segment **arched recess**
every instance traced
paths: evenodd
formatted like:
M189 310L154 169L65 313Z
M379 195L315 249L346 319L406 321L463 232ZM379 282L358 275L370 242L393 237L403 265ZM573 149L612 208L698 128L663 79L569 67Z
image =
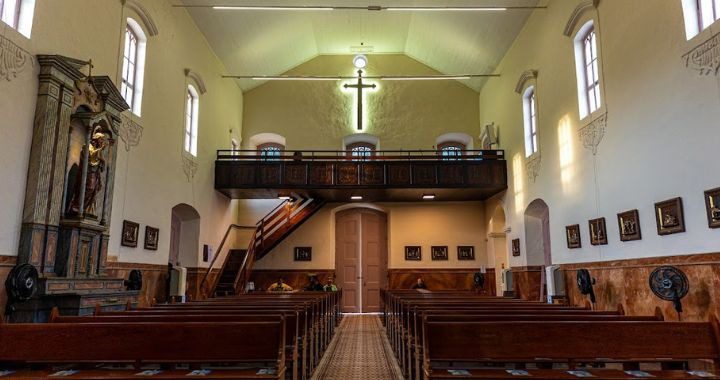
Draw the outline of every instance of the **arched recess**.
M502 296L502 278L503 270L510 267L508 254L506 232L506 217L502 205L497 205L489 221L488 230L487 248L488 256L488 262L493 263L495 272L495 288L497 296Z
M136 14L143 24L144 28L148 33L149 36L156 36L160 33L155 22L151 15L145 7L139 2L135 0L122 0L123 5L132 11Z
M387 214L374 208L357 207L336 212L334 216L335 222L336 281L343 291L341 303L342 312L378 312L382 311L380 291L387 286L388 248L387 244L388 236L388 221Z
M186 77L193 82L194 82L195 86L200 94L202 95L206 93L207 89L204 81L201 75L198 73L186 67L185 71Z
M547 266L552 264L549 219L549 208L545 201L541 199L536 199L527 206L524 216L527 263L528 266L540 265Z
M474 150L474 142L473 138L469 135L465 133L455 132L451 133L448 133L441 135L436 138L436 146L446 143L453 142L458 142L465 145L465 149L470 150Z
M380 142L378 137L370 134L364 133L359 133L355 134L351 134L343 138L342 147L342 151L346 150L349 145L360 143L364 143L372 145L375 147L375 150L380 150Z
M197 267L199 262L200 234L200 224L201 218L196 209L189 205L182 203L172 207L171 218L170 245L170 250L168 262L175 266L192 267Z
M278 144L284 146L282 147L287 147L286 142L286 138L278 134L272 133L261 133L254 135L249 138L249 150L256 150L260 145L270 143Z

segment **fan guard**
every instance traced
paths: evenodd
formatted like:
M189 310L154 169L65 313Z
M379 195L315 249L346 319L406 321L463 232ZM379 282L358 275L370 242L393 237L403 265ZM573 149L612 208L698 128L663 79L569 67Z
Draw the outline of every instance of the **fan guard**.
M485 282L485 278L484 274L480 272L476 272L473 277L473 282L475 286L479 288L483 288Z
M651 274L649 278L649 284L652 291L658 298L668 301L672 301L677 312L679 313L683 312L680 300L688 294L689 290L689 282L687 277L683 271L673 266L662 266L655 269Z
M579 291L584 295L589 295L591 303L596 304L596 299L593 287L595 283L595 279L592 278L589 271L586 269L579 269L577 272L577 283Z
M143 279L142 272L135 269L130 271L128 280L123 281L128 290L142 290Z
M14 267L10 272L5 282L6 289L9 299L16 301L26 301L33 297L37 293L39 275L37 270L33 265L25 263Z

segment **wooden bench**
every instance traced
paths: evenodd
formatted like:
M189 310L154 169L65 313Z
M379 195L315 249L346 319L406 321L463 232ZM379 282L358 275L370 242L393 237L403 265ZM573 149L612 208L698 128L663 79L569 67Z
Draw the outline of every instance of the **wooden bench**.
M709 323L684 323L624 321L602 322L595 321L563 322L559 321L547 322L524 321L520 322L454 322L425 320L423 324L423 368L426 379L446 379L459 377L449 373L447 367L437 363L463 362L476 364L478 368L462 368L470 373L463 378L518 378L509 374L491 373L480 365L491 363L562 363L575 370L578 363L622 363L629 369L637 369L638 363L651 362L667 364L699 359L711 359L717 369L720 362L720 330L716 321ZM536 370L527 370L536 378L567 378L567 370ZM698 379L699 377L680 371L662 371L655 374L660 378ZM586 370L600 378L616 378L617 373L606 373L601 370Z

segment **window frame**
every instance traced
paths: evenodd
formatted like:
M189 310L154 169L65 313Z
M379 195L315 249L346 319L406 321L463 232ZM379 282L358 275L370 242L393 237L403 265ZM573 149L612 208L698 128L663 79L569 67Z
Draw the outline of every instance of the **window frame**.
M266 161L274 161L279 160L285 150L285 146L279 143L273 142L264 142L266 143L258 144L256 148L259 154L261 160ZM273 155L268 153L273 152Z
M184 142L183 147L184 151L194 157L197 157L198 145L199 123L199 94L193 85L188 85L186 91L185 114Z
M23 0L0 0L0 20L8 25L15 30L19 30L20 22L21 9L23 6ZM15 5L14 13L11 20L6 20L5 10L5 6L10 3L11 2Z
M709 27L714 23L720 19L720 0L696 0L697 18L698 27L699 32L701 32ZM710 18L707 24L705 24L706 21L704 17L707 11L711 12ZM709 4L709 9L704 9L703 4Z
M130 107L131 112L138 116L141 116L144 81L146 55L147 49L147 35L139 23L134 18L127 18L123 38L123 50L121 55L120 92L126 102ZM134 54L128 54L131 39L135 41ZM131 92L131 96L128 97L127 87ZM129 72L131 64L133 68L132 73Z
M525 157L527 158L539 153L538 119L537 95L535 86L532 85L527 87L523 93L523 111L524 127L525 149Z
M125 30L125 36L123 54L123 63L121 79L121 94L130 107L131 110L134 109L135 97L137 78L137 62L139 45L138 44L139 40L136 32L132 29L130 25L126 23ZM130 93L129 100L128 97L128 93Z
M358 141L345 146L346 154L350 158L358 160L366 160L370 159L374 156L377 149L376 145L372 143L364 141Z
M576 68L576 77L578 96L578 104L580 120L584 120L587 117L596 113L604 108L603 100L604 96L603 92L602 63L600 51L600 36L598 31L595 27L595 19L590 19L577 31L573 40L574 45Z
M458 160L460 156L464 155L467 149L467 145L459 141L445 141L445 142L437 144L437 148L438 154L442 160Z

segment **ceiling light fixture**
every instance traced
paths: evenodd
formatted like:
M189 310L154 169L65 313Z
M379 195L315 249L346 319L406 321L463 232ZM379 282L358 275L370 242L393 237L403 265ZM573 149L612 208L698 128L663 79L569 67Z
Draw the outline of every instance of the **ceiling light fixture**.
M340 11L428 11L451 12L464 11L475 12L479 11L484 12L490 12L516 10L523 10L546 9L547 6L456 6L383 6L378 5L358 6L338 6L316 5L301 6L289 5L191 5L177 4L172 7L185 8L210 8L215 10L228 11L300 11L329 11L333 10Z
M424 194L422 197L423 200L433 200L435 199L435 195L433 194Z
M361 54L357 55L353 58L353 64L355 68L360 69L364 69L368 64L368 59L365 55Z
M290 196L284 195L280 195L279 194L278 199L283 200L290 200L293 198Z
M270 10L301 11L329 11L334 10L334 7L326 6L211 6L215 10L259 10L266 11Z
M506 11L509 9L506 7L415 7L411 6L409 7L387 7L383 9L391 11Z
M351 200L362 200L363 198L362 196L354 195L356 196L351 196Z
M262 75L227 75L222 78L237 79L247 79L267 81L329 81L356 80L357 76L302 76L284 75L280 76ZM363 76L363 79L391 81L430 80L467 80L475 78L485 78L500 77L500 74L463 74L459 75L435 75L419 76L415 75L409 76Z

